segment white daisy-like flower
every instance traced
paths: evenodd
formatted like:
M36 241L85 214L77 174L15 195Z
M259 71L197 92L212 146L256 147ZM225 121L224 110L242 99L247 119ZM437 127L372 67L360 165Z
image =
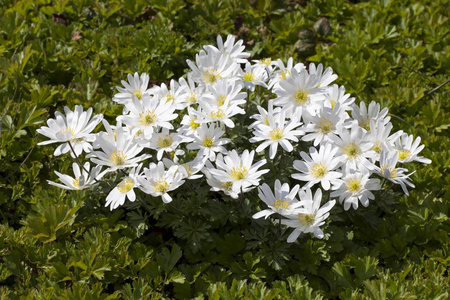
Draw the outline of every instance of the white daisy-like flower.
M175 151L178 146L183 142L189 142L193 140L193 139L189 137L183 136L177 132L170 133L168 129L164 128L160 133L154 133L149 141L149 148L153 149L157 151L157 159L161 161L164 152L170 153Z
M267 74L269 78L272 74L274 70L274 66L278 65L277 64L277 62L272 60L269 56L268 58L264 58L259 60L252 60L252 62L256 63L253 65L257 68L264 69L267 73Z
M409 135L406 133L402 133L398 138L394 140L394 148L398 153L398 159L400 163L405 163L413 161L417 161L422 163L429 164L432 162L431 160L417 155L425 148L424 144L419 146L421 139L422 138L418 137L414 140L413 135Z
M245 192L259 185L260 177L271 170L268 169L258 170L261 166L265 164L266 160L264 159L252 165L255 152L246 150L239 156L236 150L231 150L223 159L223 161L216 159L215 164L216 162L217 169L209 169L209 172L219 181L223 183L227 183L231 182L233 186L233 190L237 190Z
M257 219L262 217L266 218L275 213L286 216L292 214L294 209L298 207L300 203L296 198L296 195L301 186L295 185L291 190L286 182L282 185L278 179L276 179L274 188L275 194L273 193L271 188L265 182L262 186L258 187L258 197L270 208L261 211L253 215L253 219Z
M300 129L307 133L302 137L302 140L307 141L313 141L313 145L316 146L323 142L331 142L330 136L336 134L337 134L336 126L339 125L346 126L347 123L344 124L344 119L342 119L339 113L339 104L335 106L335 110L324 106L319 110L317 114L313 116L306 111L303 114L303 119L305 123Z
M335 74L333 74L333 70L331 67L327 67L324 72L323 69L323 64L319 64L316 69L316 67L314 63L310 63L309 68L309 73L310 75L315 77L317 81L317 87L323 87L327 86L339 77Z
M345 87L334 84L335 85L327 87L327 95L324 104L325 107L328 107L334 110L336 104L339 104L338 113L342 119L348 119L349 115L345 111L352 111L352 105L356 99L354 97L350 97L350 94L345 94Z
M293 64L293 59L291 56L288 60L286 67L283 62L279 59L274 63L272 64L278 67L278 70L274 71L269 82L269 88L273 88L274 90L278 88L279 88L279 84L284 81L292 75L292 70L294 69L298 72L305 69L305 66L301 63Z
M231 118L237 114L245 114L245 112L242 108L238 107L237 103L230 103L228 97L222 106L211 105L204 101L199 102L200 109L193 112L198 118L197 122L201 123L218 122L222 123L226 126L233 129L235 125Z
M393 147L393 140L397 139L398 136L402 134L402 131L399 131L390 136L391 129L392 131L393 126L391 122L386 123L382 120L374 121L376 120L370 120L370 130L368 136L368 140L373 143L371 150L375 151L376 155L373 157L373 161L378 161L382 151L390 151Z
M133 136L124 132L124 128L121 126L117 126L113 135L114 140L110 139L105 139L105 135L97 135L96 139L96 143L102 151L92 151L87 157L91 159L91 161L99 165L103 165L109 167L107 171L111 172L120 169L137 166L139 162L151 157L149 154L144 154L137 156L144 148L136 142Z
M283 110L289 111L292 115L297 113L301 115L305 108L312 115L314 115L316 110L321 106L326 97L326 89L317 87L318 82L316 77L308 74L306 70L302 68L299 72L295 69L292 69L291 74L286 80L279 82L279 87L273 90L277 97L274 101L274 105L283 107Z
M151 88L151 93L158 97L160 101L165 103L170 102L174 109L181 110L190 105L185 101L184 92L186 85L181 85L175 80L171 79L170 84L170 89L163 83L159 86L155 86Z
M358 121L360 127L368 131L370 130L370 121L373 120L377 121L382 120L385 124L389 122L390 118L391 117L387 117L388 112L388 108L384 108L384 109L380 111L380 104L373 101L367 107L364 101L361 101L360 106L353 104L352 107L352 118Z
M194 108L190 107L188 107L188 111L186 115L184 115L182 121L179 123L184 126L182 126L177 129L177 132L186 136L192 136L198 129L201 124L201 123L198 122L198 116L195 112Z
M244 70L240 70L239 73L239 77L242 81L244 83L244 87L250 91L254 91L256 85L262 86L262 87L266 88L268 87L266 83L268 76L267 72L265 68L262 68L257 65L252 65L248 62L247 62Z
M178 164L171 160L166 158L163 158L163 162L167 169L175 165L179 166L178 167L178 172L182 174L182 179L188 179L192 180L197 179L203 177L203 175L198 173L203 169L203 168L207 159L206 157L196 157L194 160L186 163L180 164Z
M79 156L84 150L87 154L92 151L92 145L89 143L95 141L95 135L91 133L100 122L104 116L100 114L95 116L91 119L93 109L89 108L87 111L83 111L83 107L78 104L73 112L66 106L64 109L66 116L59 112L55 112L55 119L49 119L47 122L48 127L43 125L37 132L49 138L49 140L38 143L38 145L45 145L53 143L63 143L55 149L54 155L57 156L66 153L70 151L72 157ZM71 144L75 153L70 149L69 141Z
M138 180L140 187L139 187L142 191L155 197L161 196L164 203L168 203L172 201L172 197L167 193L176 189L184 183L184 180L182 180L182 174L177 172L179 167L175 164L166 171L165 170L163 162L159 161L158 164L152 163L148 166L150 167L144 169L144 176L139 177Z
M72 163L74 178L68 175L62 174L56 171L55 172L59 179L63 184L58 183L47 180L48 184L64 189L71 190L83 190L90 187L97 185L97 181L101 179L105 173L105 172L100 173L102 166L96 166L90 170L90 163L86 162L83 166L82 171L77 163Z
M253 133L255 136L248 140L252 143L263 141L256 149L257 153L263 151L266 147L270 146L269 151L270 159L274 158L276 154L279 143L283 149L290 153L293 149L293 145L288 141L298 142L297 136L305 134L300 130L296 130L294 129L302 124L292 120L286 122L285 113L283 109L279 114L273 115L269 113L268 115L269 125L261 124L257 125Z
M193 135L194 141L187 145L187 149L192 150L199 150L196 157L205 157L211 161L215 161L216 153L219 152L224 154L228 151L222 146L229 143L231 141L227 138L221 138L225 132L218 128L213 124L209 126L206 124L202 124Z
M358 125L357 121L353 121L350 130L345 129L344 126L337 126L338 135L331 135L330 138L336 145L340 149L339 153L345 156L346 167L352 169L357 169L366 168L370 170L374 169L374 164L367 159L372 158L377 154L371 149L373 147L373 143L368 140L367 132Z
M204 93L200 98L199 103L206 102L211 106L222 107L226 102L229 106L232 105L238 105L245 104L247 95L245 92L241 92L243 86L239 83L236 83L236 81L226 80L218 80L216 83L208 87L208 93Z
M358 207L358 201L366 208L369 204L369 200L375 199L374 195L371 191L377 190L381 189L380 183L378 179L369 179L370 174L367 169L362 169L359 171L355 171L347 173L342 179L336 179L333 183L332 189L335 190L329 195L332 197L339 197L340 204L344 203L344 209L347 210L352 206L355 211Z
M301 233L313 233L317 238L322 239L324 235L320 227L325 224L325 219L329 217L329 212L335 204L335 200L328 201L326 204L321 207L320 206L322 198L322 190L318 188L313 197L311 190L309 189L299 191L300 207L294 210L293 214L289 215L287 219L282 219L281 223L295 229L293 231L288 237L287 242L290 243L295 242Z
M251 54L247 52L244 52L245 48L243 45L243 40L238 40L235 44L235 37L229 33L226 40L224 44L222 38L219 34L217 37L217 43L218 47L211 45L207 45L203 47L206 51L215 53L217 56L222 54L223 55L228 55L228 57L236 63L240 64L241 63L246 63L247 59Z
M126 197L132 202L136 201L136 196L134 188L139 187L138 179L140 170L143 164L138 165L140 166L135 167L130 171L129 175L122 180L115 188L111 190L106 199L105 207L110 206L110 210L116 209L117 207L121 206L125 203Z
M210 190L216 192L222 191L223 192L227 195L235 199L237 199L241 191L237 187L236 185L233 185L233 182L222 182L215 178L209 171L210 169L214 169L214 167L208 159L205 163L205 167L202 170L206 177L206 180L208 184L211 188ZM216 161L219 160L223 162L223 158L222 154L218 154Z
M128 115L124 115L117 117L117 120L122 122L128 126L131 127L137 131L136 135L146 139L150 139L155 129L161 127L169 129L173 129L173 125L169 122L175 119L178 115L173 113L176 108L172 105L173 101L168 101L168 102L157 97L143 96L140 102L137 98L133 98L133 105L128 105L130 113Z
M149 88L148 90L149 76L145 73L141 74L141 77L137 72L133 75L129 74L127 76L128 82L122 80L121 82L124 87L125 88L116 86L119 93L115 94L113 98L113 101L126 106L132 102L133 96L140 100L145 95L149 95L150 93Z
M202 86L208 86L214 84L221 79L231 78L235 78L235 75L240 67L240 66L231 59L228 54L219 54L215 52L206 52L202 50L196 55L196 63L194 64L191 60L187 60L187 63L192 70L192 79L197 82Z
M310 147L310 155L302 151L300 154L304 161L296 160L294 161L293 165L295 169L302 173L296 173L291 175L292 178L303 181L308 181L304 188L308 188L320 182L323 189L328 191L331 187L331 183L342 176L342 172L335 171L343 162L343 156L336 156L339 149L331 144L321 145L318 153L315 147Z
M179 83L182 89L181 88L182 93L178 96L181 100L181 102L186 103L187 107L188 106L195 104L203 93L203 88L202 88L195 84L194 80L192 78L192 74L190 73L186 75L188 76L186 81L183 77L179 79Z
M260 124L269 125L269 120L268 115L270 114L274 116L280 112L282 107L278 107L274 108L273 106L273 102L271 99L268 103L268 111L267 111L262 107L258 105L257 108L259 112L259 114L255 114L249 117L256 120L248 127L248 129L252 129L259 125Z
M413 188L415 187L409 179L409 178L415 171L409 174L404 174L409 171L404 168L395 168L398 162L399 152L394 152L382 151L380 157L380 162L379 160L380 167L376 167L377 173L388 180L396 184L400 185L404 193L409 196L409 193L407 189L407 185Z

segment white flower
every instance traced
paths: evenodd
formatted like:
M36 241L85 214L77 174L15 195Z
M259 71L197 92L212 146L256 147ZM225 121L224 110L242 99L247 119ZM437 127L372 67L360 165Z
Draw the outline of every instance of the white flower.
M355 210L358 208L358 200L366 208L369 204L369 200L375 199L374 194L370 191L382 189L378 179L369 179L370 174L367 169L362 169L359 171L355 171L349 173L341 179L336 179L333 183L333 190L336 190L331 193L331 197L339 197L340 204L344 203L344 209L348 210L352 205Z
M256 85L263 86L261 87L267 88L267 84L266 83L268 75L265 69L266 68L262 68L257 65L252 65L248 62L247 61L244 71L240 70L240 74L239 77L242 81L244 83L244 87L250 91L254 91Z
M200 99L200 103L206 101L209 105L218 107L222 107L227 102L227 106L234 105L238 105L245 104L247 95L245 92L241 92L242 88L241 84L235 82L237 81L225 80L218 80L216 83L208 87L209 93L204 93Z
M372 158L375 161L379 160L380 155L382 151L389 151L393 148L393 144L392 140L395 140L398 136L402 134L402 131L399 131L390 136L390 133L393 127L391 122L386 123L382 120L376 121L372 119L370 122L370 130L368 136L368 140L373 143L371 150L375 151L376 155Z
M202 124L193 135L194 141L190 144L187 145L187 149L194 150L199 150L197 156L198 157L202 157L204 156L211 161L214 161L216 157L216 151L224 154L228 151L222 146L230 142L230 140L226 138L220 138L225 132L218 128L213 124L209 126L205 124Z
M271 189L265 182L262 186L258 187L258 195L260 199L266 203L269 209L263 210L253 215L253 219L257 219L262 217L266 218L274 213L278 213L282 215L288 215L292 214L293 210L298 207L299 203L300 203L295 197L300 187L299 185L295 185L290 191L289 185L285 182L282 186L281 183L278 179L275 182L275 188L274 186L275 195Z
M181 98L183 103L187 103L185 104L189 106L197 102L203 91L202 87L197 86L192 78L192 74L190 73L188 74L187 75L187 81L183 78L179 78L179 83L182 89L182 94L180 94L179 98Z
M184 180L181 180L183 174L177 173L178 166L174 165L165 171L163 162L158 162L158 164L151 163L149 167L144 169L145 176L139 177L138 180L140 187L142 191L155 197L161 196L164 203L168 203L172 201L171 196L167 193L176 189L184 183Z
M341 156L335 157L339 149L331 144L327 144L320 147L319 152L313 147L310 148L310 156L306 153L302 151L300 154L305 161L295 160L293 165L295 169L302 173L296 173L291 175L292 178L303 181L309 181L303 188L308 188L319 182L324 190L329 190L332 182L333 182L338 178L343 177L341 172L332 171L337 169L343 161L343 157Z
M44 126L37 130L37 132L51 139L37 144L40 145L45 145L53 143L63 143L55 149L54 155L57 156L71 151L71 157L79 156L84 151L88 153L93 150L90 142L95 140L95 135L91 133L102 119L103 117L101 114L97 115L90 120L93 109L91 108L84 112L82 106L76 105L74 111L72 111L66 106L64 109L66 116L59 112L55 112L55 119L50 119L47 121L48 127ZM69 142L71 143L74 149L75 153L72 152L70 148Z
M56 183L51 181L47 180L48 184L64 189L71 190L81 190L97 185L96 180L100 180L100 178L106 173L104 172L100 173L101 166L96 166L90 170L90 165L88 161L83 165L83 169L81 170L77 163L73 163L72 165L75 178L68 175L62 174L56 171L55 172L59 179L63 184Z
M192 112L199 117L198 118L197 122L202 123L217 122L221 122L226 126L230 128L234 128L235 124L230 118L237 114L245 114L244 110L237 106L237 103L230 103L228 97L222 106L211 105L205 101L200 101L200 110Z
M295 241L301 233L308 233L312 232L317 238L322 239L324 235L320 227L325 224L325 219L329 217L329 212L335 204L335 200L330 201L321 207L320 207L322 196L322 190L318 188L313 198L311 190L309 189L299 191L300 207L294 210L293 214L288 216L289 219L282 219L280 223L296 229L288 236L287 242L291 243Z
M317 82L317 87L323 87L327 86L332 82L337 79L338 76L335 74L333 74L333 70L331 67L327 67L324 72L323 69L323 64L319 64L316 69L316 67L314 63L310 63L309 67L309 71L310 75L316 77Z
M133 203L136 199L136 195L133 189L139 186L138 181L139 174L142 164L139 165L139 166L132 169L127 177L124 178L115 188L111 190L106 199L105 207L110 206L110 210L116 209L117 207L121 206L125 203L125 199L128 198Z
M224 44L222 38L219 34L217 37L217 43L218 47L217 48L211 45L204 46L204 49L209 52L213 52L217 56L221 54L224 55L228 55L228 57L236 63L245 63L250 55L250 53L244 52L245 48L243 45L243 40L238 40L235 44L235 37L229 33L226 40Z
M370 129L370 121L373 120L377 121L382 119L384 124L388 123L391 117L386 117L388 113L388 108L384 108L384 109L380 111L380 104L372 101L367 109L365 102L362 100L359 107L355 104L352 105L352 117L356 120L358 120L359 126L363 128L367 131L371 130Z
M128 82L122 80L121 83L125 88L120 87L116 87L119 92L113 96L113 101L126 106L132 101L133 97L135 97L140 100L145 95L149 95L148 82L149 84L149 76L144 72L139 78L139 74L137 72L133 75L129 74L127 76Z
M116 126L115 134L113 136L114 140L110 139L105 139L105 135L97 135L96 142L102 151L93 151L87 156L93 162L100 165L104 165L109 167L108 170L109 172L124 168L137 166L138 163L152 156L148 154L143 154L140 156L136 156L144 149L141 145L137 144L133 136L125 133L124 128L120 126Z
M342 119L346 119L350 116L345 112L352 110L352 105L356 99L353 97L350 98L350 94L345 94L345 87L334 84L334 85L326 88L328 93L323 106L330 108L334 110L336 104L339 104L338 113Z
M206 157L196 157L194 160L186 163L181 164L177 164L173 161L169 159L165 158L163 158L163 162L166 167L169 168L174 165L178 165L178 172L182 174L182 179L191 179L189 180L197 179L203 177L203 175L202 174L198 174L203 168L207 159Z
M176 132L170 133L168 129L164 128L160 133L154 133L149 141L149 148L153 149L157 151L157 159L160 161L164 152L170 153L175 151L178 146L183 142L189 142L193 139L189 137L184 137L180 134Z
M368 140L367 132L357 125L357 121L353 121L351 127L350 132L342 126L337 126L338 136L332 135L330 137L333 142L338 146L340 150L340 154L344 154L345 158L346 167L353 169L359 168L360 169L364 167L370 170L374 170L374 165L366 158L373 158L376 154L372 149L373 143Z
M300 129L304 130L307 134L301 138L306 141L314 141L312 145L316 146L323 142L331 141L330 136L337 133L336 128L337 125L345 126L344 121L339 114L338 110L339 104L335 105L336 110L323 106L318 112L315 116L312 115L306 112L302 115L306 125L302 126Z
M256 120L248 127L248 129L252 129L261 124L269 125L269 120L268 116L270 113L273 117L274 116L280 112L282 108L278 107L274 108L273 105L273 101L270 100L268 103L268 111L267 111L262 107L258 105L257 108L259 112L259 114L255 114L249 117Z
M217 169L209 169L209 172L219 181L223 183L232 183L234 189L245 192L254 187L259 185L260 176L270 171L269 169L259 170L257 169L266 163L266 160L264 159L252 165L254 155L254 151L249 152L247 149L239 156L236 150L231 150L223 159L223 161L216 159L216 163Z
M292 152L293 147L289 140L296 142L298 142L297 136L304 134L304 132L300 130L293 130L302 124L292 120L286 123L285 116L285 110L274 116L269 110L268 117L269 125L261 124L257 125L253 133L256 135L249 140L252 143L263 141L256 149L257 152L260 152L270 145L269 151L270 159L274 158L277 152L278 144L280 144L282 148L288 152Z
M186 102L185 103L184 90L187 86L185 85L181 85L173 79L170 82L170 89L168 89L166 85L162 82L161 86L156 86L152 87L151 91L156 97L160 99L161 102L165 103L169 102L173 107L174 109L181 110L190 104Z
M422 163L429 164L431 163L431 160L417 155L422 151L425 146L421 145L419 146L421 139L422 138L418 137L414 140L413 135L408 135L407 133L403 133L399 138L394 141L394 149L399 153L398 158L399 162L404 163L413 161L417 161Z
M141 136L145 139L150 139L154 131L158 126L169 129L173 129L173 125L169 121L175 119L178 115L173 113L175 108L172 104L172 101L167 102L158 97L144 96L140 101L135 98L133 100L133 105L129 105L129 115L124 115L117 117L117 121L121 121L128 126L138 131L136 135Z
M409 180L409 176L413 174L414 172L407 175L405 174L408 170L404 168L395 168L398 161L399 153L397 152L391 153L387 151L382 151L380 158L380 167L375 167L378 174L392 182L400 185L405 194L409 196L409 194L406 185L407 185L413 188L416 187Z
M274 105L282 106L284 110L291 112L291 115L296 114L302 115L304 109L308 110L310 114L314 115L316 110L320 107L325 97L326 89L321 88L317 88L318 81L315 76L309 75L305 69L301 69L298 73L297 69L292 69L291 74L286 80L279 82L279 87L273 90L278 97L274 100Z
M237 199L240 192L236 185L233 185L233 182L222 182L215 178L209 171L210 169L214 169L214 167L208 159L205 163L205 167L202 170L206 177L207 182L211 187L210 191L214 191L216 192L221 191L225 193L227 195L235 199ZM216 161L219 160L223 161L223 156L220 154L218 154Z
M185 116L184 114L182 121L179 123L184 126L180 126L177 130L179 133L187 136L191 136L197 131L199 126L201 125L198 121L198 117L195 113L195 111L192 107L188 107L188 112Z
M187 63L192 70L192 79L197 82L202 86L208 86L216 83L218 80L228 78L233 78L240 66L231 59L227 53L223 54L220 54L216 52L206 52L202 50L196 56L196 63L194 64L191 60L187 60Z
M272 77L269 83L269 88L271 88L275 89L279 88L279 84L284 81L291 76L292 69L294 69L298 72L306 68L305 67L302 63L297 63L294 67L293 63L293 59L291 56L288 60L286 67L283 62L279 59L276 62L272 63L280 69L272 73Z

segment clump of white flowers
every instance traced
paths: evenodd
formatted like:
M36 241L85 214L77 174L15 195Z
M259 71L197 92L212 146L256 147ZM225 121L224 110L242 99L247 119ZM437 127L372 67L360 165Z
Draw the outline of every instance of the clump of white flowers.
M48 182L63 189L82 190L95 186L104 178L115 173L117 181L106 197L106 206L113 210L127 202L138 200L137 189L149 196L142 197L160 197L165 204L171 202L173 193L188 180L198 180L209 185L211 190L242 201L241 195L255 189L267 208L255 213L252 218L277 216L279 223L294 228L286 241L294 242L301 233L312 233L318 238L323 238L323 226L337 200L345 210L358 209L359 203L366 208L386 182L399 185L408 196L408 187L414 187L405 164L414 161L429 164L430 160L418 155L424 147L417 138L400 131L391 134L392 126L387 109L372 101L368 106L362 101L358 106L342 86L332 85L337 76L330 67L325 69L322 65L295 63L291 57L286 63L273 59L250 60L242 40L237 41L230 34L224 42L219 35L216 46L206 45L196 56L195 61L186 61L192 72L177 81L172 79L169 85L149 86L149 74L129 74L111 101L123 106L123 111L114 126L103 120L104 131L92 133L103 119L101 114L92 117L92 107L84 111L81 105L74 109L64 108L65 115L60 112L37 132L49 138L39 144L60 143L55 151L55 157L69 152L76 160L73 167L75 177L55 172L61 183ZM294 182L293 189L276 178L273 189L264 180L264 174L286 170L270 170L266 159L275 160L275 169L284 154L293 157L293 167L298 173L289 174ZM250 137L245 147L237 149L229 134ZM249 103L252 93L258 93L259 104ZM80 155L84 152L90 161L82 164ZM248 118L256 120L248 126L243 125ZM238 127L241 132L232 132Z

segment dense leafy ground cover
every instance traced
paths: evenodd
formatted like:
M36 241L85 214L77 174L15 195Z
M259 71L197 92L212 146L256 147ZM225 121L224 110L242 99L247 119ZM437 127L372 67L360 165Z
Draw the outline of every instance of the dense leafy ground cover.
M450 78L449 4L446 0L349 2L337 0L289 1L163 1L69 1L5 1L0 8L0 114L1 118L0 171L0 294L2 299L119 299L163 298L260 299L446 299L449 295L449 226L448 217L450 149L449 133L450 117L449 85L440 86ZM254 58L268 57L320 63L333 68L340 83L359 101L376 101L389 108L395 128L421 137L426 147L422 154L433 161L431 165L414 164L417 171L412 177L416 187L408 198L397 188L387 191L366 209L345 212L337 205L322 240L303 234L296 243L286 244L287 231L279 234L278 225L250 218L261 204L254 193L247 194L244 203L208 191L208 186L194 185L195 191L183 185L174 196L173 206L164 205L159 198L146 198L148 208L131 202L112 212L104 207L106 190L80 192L64 191L48 185L46 179L56 180L53 170L68 171L72 160L53 157L54 147L35 146L44 139L35 132L55 111L78 104L91 107L111 121L122 109L110 100L126 73L147 72L155 85L182 76L188 69L185 59L192 59L204 44L213 43L217 35L230 33L243 39ZM279 171L268 182L276 177L289 180L289 175ZM235 143L248 143L242 138L234 136Z

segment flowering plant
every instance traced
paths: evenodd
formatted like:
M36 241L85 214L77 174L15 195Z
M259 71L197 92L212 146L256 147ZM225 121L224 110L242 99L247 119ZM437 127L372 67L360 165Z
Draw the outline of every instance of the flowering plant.
M62 183L48 182L60 188L78 190L90 188L109 178L115 181L110 187L105 204L112 210L129 201L133 202L137 199L145 206L148 197L160 197L164 203L170 203L177 188L194 180L210 186L210 190L241 201L243 193L254 193L267 205L267 209L253 212L253 218L277 216L278 224L293 228L286 242L294 242L301 233L312 233L318 238L324 238L323 227L337 201L347 210L369 205L369 201L376 201L387 182L400 185L405 194L414 186L410 179L411 173L403 166L412 161L431 163L429 159L419 156L424 146L420 144L420 139L401 131L393 132L387 108L382 109L376 102L355 104L355 99L345 92L345 88L332 83L338 78L331 68L325 68L321 65L294 63L291 57L286 65L280 60L273 61L269 58L250 61L242 40L236 41L230 34L224 43L219 35L216 46L208 45L196 55L195 61L186 61L191 70L184 78L149 88L149 75L136 73L127 77L112 100L124 108L113 126L100 115L92 117L92 107L85 111L79 105L73 110L65 106L65 115L58 112L38 132L50 139L39 144L60 143L53 154L57 156L70 152L77 162L73 164L74 177L55 172ZM293 163L282 170L284 179L291 182L282 182L277 178L271 183L266 177L291 159ZM106 131L91 133L101 121ZM239 135L244 142L233 141L232 135ZM82 163L82 153L90 162Z

